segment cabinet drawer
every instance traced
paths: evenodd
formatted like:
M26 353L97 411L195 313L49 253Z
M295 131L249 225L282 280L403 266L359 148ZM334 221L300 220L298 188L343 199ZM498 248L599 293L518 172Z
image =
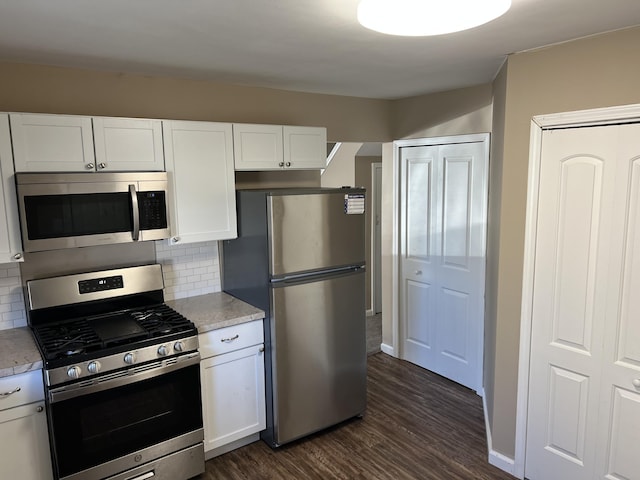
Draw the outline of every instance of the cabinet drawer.
M263 320L258 320L250 322L223 328L205 333L199 335L199 349L202 359L263 343Z
M44 394L42 373L41 369L24 373L0 378L0 410L43 400Z

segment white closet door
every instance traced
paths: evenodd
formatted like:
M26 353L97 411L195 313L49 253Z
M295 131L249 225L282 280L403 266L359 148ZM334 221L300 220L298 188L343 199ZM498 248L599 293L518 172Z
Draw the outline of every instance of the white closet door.
M637 346L640 328L625 320L625 311L638 318L639 306L625 291L638 284L629 262L634 253L637 218L638 186L634 186L633 172L637 165L638 146L622 147L624 143L640 136L640 127L636 125L595 127L545 131L543 137L538 208L531 350L528 425L525 475L531 480L580 479L602 478L627 480L640 478L640 458L634 451L640 429L640 399L632 381L639 377L640 352Z
M479 392L482 385L482 370L486 217L486 164L483 142L402 148L401 225L403 349L404 358Z

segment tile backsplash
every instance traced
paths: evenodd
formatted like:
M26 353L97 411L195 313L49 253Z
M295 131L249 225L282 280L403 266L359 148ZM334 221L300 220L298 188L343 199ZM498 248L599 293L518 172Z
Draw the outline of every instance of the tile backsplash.
M218 249L218 242L214 241L170 246L164 241L155 241L155 250L156 262L162 264L165 287L165 300L169 300L193 296L221 291L221 286ZM18 264L0 264L0 330L27 326L21 275Z
M26 326L26 317L21 278L19 268L17 264L9 263L11 264L0 264L0 330Z
M218 243L214 241L170 246L164 241L156 241L156 261L162 265L165 285L165 301L221 291L221 287L218 248Z

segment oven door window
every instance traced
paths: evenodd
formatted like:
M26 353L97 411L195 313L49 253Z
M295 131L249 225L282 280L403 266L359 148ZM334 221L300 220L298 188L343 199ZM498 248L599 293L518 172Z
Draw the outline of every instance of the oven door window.
M51 422L55 458L60 478L151 446L192 431L202 428L202 419L199 365L192 365L185 368L135 383L50 404Z

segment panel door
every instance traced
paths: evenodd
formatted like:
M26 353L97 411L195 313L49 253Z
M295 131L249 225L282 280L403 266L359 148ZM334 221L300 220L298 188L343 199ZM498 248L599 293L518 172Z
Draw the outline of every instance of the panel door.
M53 478L49 447L49 441L46 417L44 410L44 402L37 402L0 411L0 478L5 479L38 480L48 480Z
M15 168L17 172L52 172L56 171L67 172L95 172L95 160L91 118L82 116L34 114L10 114L10 118L14 155Z
M234 144L235 166L235 170L280 170L284 168L284 158L283 127L279 125L233 124L233 138Z
M171 243L186 243L235 238L237 236L235 186L231 124L209 122L165 121L163 127L167 170L170 176L174 206L170 211L172 215L171 224L173 229Z
M401 226L401 240L403 300L403 354L406 359L477 391L482 388L482 346L483 342L486 215L486 159L482 142L402 148Z
M640 459L637 448L640 442L640 296L640 206L640 125L634 124L615 127L617 140L616 147L617 170L610 236L610 255L608 259L607 300L604 312L604 339L599 419L597 431L596 477L614 480L640 480Z
M630 293L636 281L632 266L636 246L635 227L637 223L638 181L637 175L639 148L633 144L640 134L640 126L629 125L596 127L546 131L543 136L538 213L532 327L527 443L525 473L530 480L610 478L615 479L637 479L640 463L631 442L637 445L637 430L640 426L640 401L634 382L640 375L637 341L640 329L629 320L638 310Z
M284 164L285 168L298 169L325 169L327 165L326 143L326 128L315 127L284 126L283 129Z
M209 451L256 433L264 429L266 425L265 400L264 349L262 344L201 360L201 380L203 395L203 411L205 451Z
M95 149L96 165L97 171L164 171L165 167L162 139L162 120L125 118L93 117L93 122Z
M14 178L14 168L10 134L9 122L7 114L0 114L0 216L2 215L0 222L0 263L5 263L17 261L23 261L23 255L20 234L20 230Z

